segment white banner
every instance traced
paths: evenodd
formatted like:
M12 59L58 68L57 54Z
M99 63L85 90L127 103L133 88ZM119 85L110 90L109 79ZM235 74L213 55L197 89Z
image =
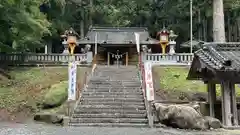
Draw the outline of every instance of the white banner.
M69 62L68 73L69 78L68 83L68 98L69 102L71 100L76 100L76 85L77 81L76 83L77 79L77 66L76 62L72 61L74 62Z
M140 34L135 32L134 34L135 34L136 45L137 51L139 54L140 52Z
M149 101L153 101L154 99L154 90L152 76L152 63L150 62L146 62L144 63L145 75L145 80L146 92L147 100Z

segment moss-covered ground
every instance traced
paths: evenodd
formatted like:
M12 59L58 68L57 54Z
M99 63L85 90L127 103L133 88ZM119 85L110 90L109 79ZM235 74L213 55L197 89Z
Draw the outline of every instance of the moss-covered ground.
M156 89L157 93L161 94L164 93L168 95L173 98L173 99L182 95L182 94L186 96L186 95L190 95L196 93L207 93L206 85L201 81L197 80L196 81L192 80L186 80L187 74L188 76L189 68L187 67L183 67L169 66L165 66L163 67L154 67L153 72L158 75L156 75L159 85L160 88ZM240 89L238 85L236 85L236 92L237 96L240 96ZM217 85L217 96L220 96L221 94L219 85Z
M38 67L32 68L14 68L7 71L5 70L6 73L12 77L8 78L0 74L0 120L4 120L15 119L20 116L17 114L22 113L22 115L30 115L34 112L40 111L39 105L46 103L62 103L66 100L67 96L67 90L68 84L67 86L68 74L67 67ZM77 73L78 73L77 77L79 82L84 74L87 68L79 68ZM81 80L79 83L81 84Z

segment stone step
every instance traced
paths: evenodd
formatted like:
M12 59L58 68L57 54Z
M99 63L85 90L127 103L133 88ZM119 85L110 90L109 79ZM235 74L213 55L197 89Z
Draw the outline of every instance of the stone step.
M88 93L93 92L125 92L138 93L143 91L139 88L134 89L120 88L88 88L83 92L90 92Z
M142 91L141 87L130 88L118 87L119 88L115 87L116 88L112 87L100 87L102 86L98 87L99 86L91 87L90 86L84 91L104 91L102 92L107 91L118 92L127 91L125 92L130 91L134 91L134 92L138 91Z
M81 127L79 126L83 127L81 126L86 126L90 127L88 126L99 127L134 127L143 128L147 128L149 127L148 124L144 123L69 123L69 126L74 126Z
M103 114L73 114L73 116L71 117L76 118L147 118L147 114L146 113L140 114L118 114L120 113L115 114L109 113L111 114L105 113Z
M89 82L88 84L89 88L91 86L97 86L108 87L112 87L110 86L115 87L131 87L129 88L133 87L137 87L141 86L140 82L139 84L117 84L109 83L111 84L104 83L106 84L97 83L93 83Z
M110 89L112 88L108 89L103 88L105 89L98 89L94 88L96 89L87 89L82 92L87 92L91 93L96 92L100 92L107 93L105 92L112 93L138 93L142 92L142 89L137 88L139 89Z
M115 106L111 105L104 105L98 104L100 105L80 105L76 108L81 109L89 109L87 108L96 109L134 109L138 110L136 109L140 110L144 110L145 108L145 106L144 105L138 106L140 105L130 105L132 104L128 105L123 105L125 106L121 105L113 105Z
M94 84L90 83L89 82L88 87L93 88L91 87L96 88L97 87L110 88L108 87L117 88L123 88L125 87L130 88L138 88L142 85L139 84L137 85L121 85L111 84L107 85L103 84Z
M76 114L88 113L89 114L96 114L109 113L116 114L114 113L127 114L142 114L146 113L146 110L140 110L132 108L133 109L120 109L122 108L116 109L108 109L100 108L102 109L96 108L76 108L74 112Z
M142 91L136 92L131 91L123 92L99 92L95 91L95 92L84 91L83 90L82 95L143 95L143 92Z
M97 69L96 71L100 73L110 74L115 73L115 74L120 73L125 73L123 72L132 73L137 73L137 70L135 69L117 69L111 68L113 69Z
M87 94L83 94L82 97L85 98L91 99L94 98L143 98L143 95L137 95L139 94L133 95L111 95L113 94L109 95L111 94L103 95L99 95L93 94L89 95Z
M97 78L99 79L94 78L90 78L92 79L88 80L94 83L108 83L109 82L118 84L118 83L122 84L120 83L140 83L140 81L134 80L133 81L131 76L131 79L127 80L126 81L125 77L123 78L121 79L123 80L109 80L105 78L110 78L108 77L101 77L103 78L99 77Z
M124 87L129 87L130 88L139 87L142 85L140 84L136 84L132 85L128 84L102 84L98 83L100 84L94 83L96 84L92 83L89 83L88 86L91 87L95 86L108 87L121 87L119 88Z
M144 102L135 102L121 101L123 102L119 101L110 102L106 101L91 101L87 100L89 101L84 100L86 101L81 101L80 104L82 105L86 104L87 105L130 105L128 104L135 105L145 105Z
M97 78L92 78L88 81L99 82L105 82L118 83L138 83L141 81L135 81L131 79L127 80L124 79L124 78L121 80L109 80L105 79L110 77L101 77L103 78L99 77Z
M148 123L148 120L145 118L71 118L70 121L72 123Z
M138 80L139 81L135 80L131 80L134 78L135 79L139 77L137 76L132 76L128 74L122 76L116 75L115 74L111 76L93 76L96 78L91 78L88 80L95 82L111 82L115 83L130 82L141 82ZM122 80L115 80L111 78L119 78Z
M123 101L127 102L125 101L130 102L144 102L144 99L142 98L93 98L89 99L89 98L82 97L81 100L82 101L100 101L115 102L125 102Z
M129 84L134 85L140 85L141 83L140 82L132 83L123 83L125 82L121 83L117 83L105 82L89 82L89 84L98 85L121 85L119 86L124 85L131 85Z
M109 94L113 93L112 96L115 92L124 93L131 93L133 96L133 94L136 95L134 94L138 95L143 91L141 90L130 90L132 91L126 90L108 90L104 89L106 90L102 89L104 90L87 90L82 92L87 93L94 93L92 94L97 93L109 93Z

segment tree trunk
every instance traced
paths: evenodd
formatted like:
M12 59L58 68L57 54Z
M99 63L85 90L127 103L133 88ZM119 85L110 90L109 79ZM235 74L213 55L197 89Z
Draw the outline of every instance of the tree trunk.
M80 28L80 35L82 39L84 36L84 9L81 11L81 15ZM82 5L82 0L81 1L80 8L83 8Z
M89 24L91 28L93 24L92 18L93 10L93 0L90 0L90 10L89 14L90 12L89 17Z
M199 8L198 13L198 39L201 40L202 40L202 26L201 15L201 11Z
M207 39L207 25L208 27L207 22L207 18L205 17L203 21L203 39L206 43Z
M230 18L231 14L230 16L230 12L228 12L227 23L227 30L228 36L227 41L230 42L231 42L231 31Z
M237 42L239 42L240 40L239 35L240 37L240 17L237 17L236 21L237 20L238 33L238 37Z
M81 35L80 35L82 39L84 36L84 19L82 19L80 23L81 31ZM82 14L81 12L82 16L84 16L83 13Z
M223 0L213 0L213 41L216 42L224 42L226 41L225 36L225 28L224 17L223 4Z

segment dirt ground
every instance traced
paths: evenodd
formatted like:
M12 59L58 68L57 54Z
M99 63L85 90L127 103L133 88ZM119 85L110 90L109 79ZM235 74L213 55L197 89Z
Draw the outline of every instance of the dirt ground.
M23 68L14 68L6 70L1 69L0 76L0 121L4 121L21 122L25 121L32 117L34 113L39 111L38 104L42 102L44 96L52 85L59 83L68 79L68 72L67 67L35 67L33 68L27 67ZM82 79L85 72L88 68L79 68L77 73L78 83L79 87L82 83Z

